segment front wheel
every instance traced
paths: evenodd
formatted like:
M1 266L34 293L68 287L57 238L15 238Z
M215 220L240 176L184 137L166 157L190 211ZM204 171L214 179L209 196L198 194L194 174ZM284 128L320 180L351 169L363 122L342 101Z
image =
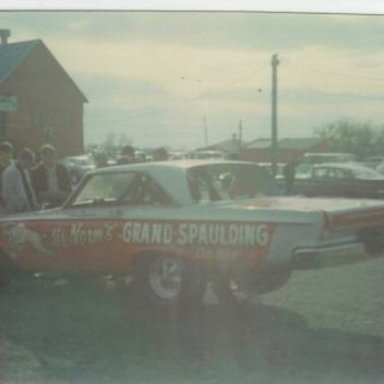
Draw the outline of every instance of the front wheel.
M195 265L182 258L173 255L165 254L160 254L149 256L143 256L142 260L139 260L136 276L136 286L141 298L145 299L152 304L163 305L174 305L191 300L202 299L206 288L206 280L201 270Z

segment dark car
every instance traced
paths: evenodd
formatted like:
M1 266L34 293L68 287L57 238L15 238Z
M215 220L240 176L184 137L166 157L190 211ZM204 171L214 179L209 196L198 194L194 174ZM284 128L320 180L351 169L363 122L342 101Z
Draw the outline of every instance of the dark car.
M354 163L325 163L323 164L314 165L310 173L304 176L297 175L295 182L295 192L309 197L314 196L348 197L359 198L384 198L384 176L363 165Z

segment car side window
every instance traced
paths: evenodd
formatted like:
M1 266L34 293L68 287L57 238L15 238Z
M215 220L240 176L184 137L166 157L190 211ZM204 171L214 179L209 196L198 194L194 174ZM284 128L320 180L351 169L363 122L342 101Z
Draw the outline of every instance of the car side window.
M313 170L313 178L318 179L324 179L328 178L328 172L327 168L317 168Z
M356 178L354 174L352 173L354 172L349 171L345 171L345 175L344 178L348 180L354 179Z
M253 197L269 195L272 196L280 195L280 191L271 175L263 168L249 164L245 165L241 164L222 164L218 165L212 165L202 166L191 169L187 174L193 203L206 203L227 200L253 198Z
M217 193L217 192L205 177L200 175L194 177L190 179L190 186L193 200L198 203L207 203L212 201L219 200L220 198Z
M349 170L339 169L333 169L332 178L338 179L341 180L349 180L353 178L351 172L347 171Z
M122 200L123 203L131 205L165 205L173 203L170 198L163 190L149 175L145 174L137 174L134 180L126 192L126 193Z
M331 167L328 171L328 178L331 179L342 179L343 177L343 172L337 169L331 169Z

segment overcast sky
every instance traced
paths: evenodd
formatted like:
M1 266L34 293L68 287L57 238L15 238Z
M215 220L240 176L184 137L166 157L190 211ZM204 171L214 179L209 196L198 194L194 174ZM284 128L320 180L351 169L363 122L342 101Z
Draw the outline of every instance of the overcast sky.
M370 123L376 126L384 126L384 16L355 15L273 14L250 12L89 12L18 12L4 11L1 15L1 27L11 29L11 42L41 38L90 101L85 106L84 126L86 143L103 142L110 133L114 133L117 139L126 136L136 147L151 147L167 145L189 149L204 145L204 119L207 127L209 144L230 138L233 133L237 133L240 119L243 127L243 140L248 141L270 135L271 119L271 56L275 53L279 54L278 81L278 124L280 137L310 137L316 128L341 119Z

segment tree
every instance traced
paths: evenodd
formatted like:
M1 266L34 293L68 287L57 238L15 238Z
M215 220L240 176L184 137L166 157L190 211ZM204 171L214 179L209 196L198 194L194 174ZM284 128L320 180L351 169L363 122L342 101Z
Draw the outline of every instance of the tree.
M115 147L116 136L115 132L109 132L106 136L105 140L103 144L104 147L108 150L114 147Z
M378 131L378 136L374 143L373 152L375 155L379 155L384 156L384 127L383 127L379 130Z
M379 129L374 127L368 123L364 123L352 122L348 120L341 120L336 122L331 123L324 127L315 129L315 135L328 140L332 151L339 152L346 152L355 154L358 160L363 160L372 155L384 155L384 128Z

